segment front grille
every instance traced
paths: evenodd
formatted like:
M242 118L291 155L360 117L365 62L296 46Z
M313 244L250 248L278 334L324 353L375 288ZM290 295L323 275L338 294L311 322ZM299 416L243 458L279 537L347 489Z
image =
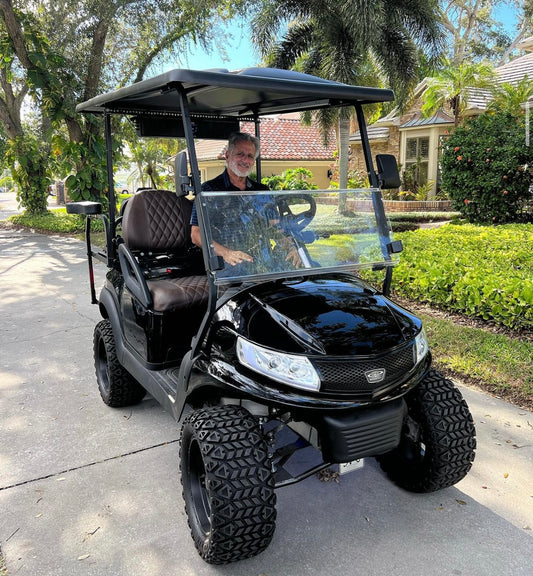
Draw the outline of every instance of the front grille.
M366 395L370 396L377 390L385 389L400 380L415 367L413 344L396 351L370 359L366 358L361 360L341 358L313 359L313 364L318 371L321 379L321 391L345 394ZM364 375L369 372L383 368L386 372L384 380L376 383L370 383Z

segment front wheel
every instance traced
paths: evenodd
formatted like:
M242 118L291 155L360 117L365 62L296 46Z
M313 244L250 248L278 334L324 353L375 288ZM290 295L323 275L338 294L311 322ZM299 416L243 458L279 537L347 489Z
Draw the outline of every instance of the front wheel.
M431 492L454 485L466 476L473 463L476 445L474 424L470 411L460 392L452 382L436 371L432 370L426 376L419 386L406 397L408 413L405 421L399 446L392 451L377 458L382 468L391 480L404 489L414 492Z
M200 556L210 564L223 564L255 556L267 548L274 534L276 513L273 475L269 463L267 444L255 419L245 409L235 406L222 406L194 411L185 419L182 427L180 455L181 479L186 512L193 539Z
M100 394L105 404L111 407L123 407L139 403L144 398L146 391L126 370L120 363L116 354L115 342L110 321L106 319L99 322L94 329L93 342L93 348L96 376Z

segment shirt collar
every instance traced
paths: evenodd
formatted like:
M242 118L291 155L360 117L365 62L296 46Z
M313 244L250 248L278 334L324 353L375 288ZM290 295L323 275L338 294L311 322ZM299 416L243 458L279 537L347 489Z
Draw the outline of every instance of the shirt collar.
M223 173L223 178L226 189L237 188L231 183L228 172L226 167ZM247 176L246 181L246 188L250 190L253 186L253 185L250 179Z

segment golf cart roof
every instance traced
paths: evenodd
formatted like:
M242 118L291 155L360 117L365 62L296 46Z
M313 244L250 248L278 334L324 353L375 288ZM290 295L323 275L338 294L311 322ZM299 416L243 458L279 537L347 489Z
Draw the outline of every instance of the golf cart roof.
M218 69L200 71L185 69L175 69L155 77L93 98L77 106L77 112L93 113L142 114L148 112L180 115L181 111L179 99L175 91L183 91L187 96L191 115L209 115L241 118L327 107L393 101L394 95L393 90L368 87L352 86L297 72L267 68L248 68L237 71Z

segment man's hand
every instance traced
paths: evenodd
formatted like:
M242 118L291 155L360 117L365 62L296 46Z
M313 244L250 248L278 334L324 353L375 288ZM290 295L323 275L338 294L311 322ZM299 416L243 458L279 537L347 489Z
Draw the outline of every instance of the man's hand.
M293 248L289 250L289 251L286 258L286 261L290 262L291 264L297 268L299 268L303 266L300 255L299 254L297 248Z
M241 251L229 249L220 245L221 249L219 254L224 260L224 261L232 266L242 263L244 261L253 262L253 257L246 253Z

